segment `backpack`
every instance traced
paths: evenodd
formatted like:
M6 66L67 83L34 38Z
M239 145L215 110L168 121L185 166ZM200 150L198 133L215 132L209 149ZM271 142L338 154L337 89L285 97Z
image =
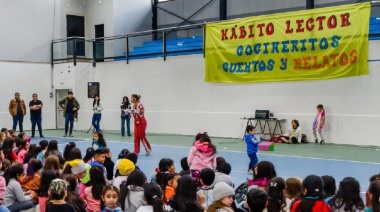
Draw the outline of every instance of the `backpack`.
M308 143L306 134L302 134L301 143Z
M250 211L246 208L245 209L244 203L246 202L248 190L248 186L247 182L245 182L241 184L235 189L235 199L233 205L233 209L234 207L235 211L242 212L246 212Z

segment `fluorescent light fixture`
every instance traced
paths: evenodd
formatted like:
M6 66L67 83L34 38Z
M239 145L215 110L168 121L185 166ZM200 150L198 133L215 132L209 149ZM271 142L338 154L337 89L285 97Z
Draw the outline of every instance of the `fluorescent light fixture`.
M173 0L158 0L158 3L161 3L171 1L175 1Z

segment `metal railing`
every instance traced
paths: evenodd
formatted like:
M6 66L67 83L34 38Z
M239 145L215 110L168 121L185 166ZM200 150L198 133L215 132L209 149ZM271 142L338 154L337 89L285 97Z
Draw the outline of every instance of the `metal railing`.
M89 61L93 63L93 66L96 66L96 62L102 62L118 60L126 60L127 64L135 57L142 57L151 55L152 52L141 52L133 55L131 53L134 48L139 47L146 42L157 42L156 49L159 42L162 46L162 52L153 52L156 55L162 56L165 61L168 55L168 46L167 39L184 38L198 36L204 37L204 24L195 24L183 26L166 28L155 30L150 30L139 32L130 33L122 35L96 38L97 39L89 39L81 37L72 37L54 40L51 42L51 64L52 66L57 63L68 62L73 62L75 67L78 61ZM202 50L204 53L204 40L203 39ZM154 40L153 37L160 37L160 39Z
M201 36L203 37L201 50L203 51L203 56L205 56L205 24L192 24L194 25L189 25L165 28L156 30L150 30L139 32L130 33L123 35L104 37L93 39L87 39L83 37L72 37L54 40L51 42L51 65L63 62L73 62L75 67L78 61L85 62L92 62L94 67L96 66L96 62L102 62L118 60L125 60L128 65L131 59L140 59L146 57L163 57L164 62L167 59L168 53L176 53L175 51L168 51L168 39L181 38L185 38L197 36ZM137 54L131 49L140 48L145 42L149 41L162 45L162 49L154 52L145 52L143 51ZM380 40L380 17L378 18L373 18L373 20L370 24L369 39ZM179 49L177 53L184 51ZM153 39L159 37L161 38L156 40Z

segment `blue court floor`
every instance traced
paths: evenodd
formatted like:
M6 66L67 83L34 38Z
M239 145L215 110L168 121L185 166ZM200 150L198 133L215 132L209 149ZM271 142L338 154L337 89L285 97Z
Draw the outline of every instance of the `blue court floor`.
M284 156L268 154L258 153L259 161L266 160L271 161L275 166L278 176L285 179L289 177L298 177L303 178L310 174L323 175L330 175L334 177L338 183L345 177L350 176L356 178L360 183L362 193L369 187L369 177L380 172L380 163L373 163L327 159L309 158L294 156ZM165 157L174 159L177 173L181 170L180 158L187 156L190 149L189 147L182 147L159 145L152 145L153 153L146 157L143 147L137 164L149 179L160 159ZM245 153L239 152L219 150L217 155L223 157L231 164L232 168L231 177L234 179L235 185L239 185L248 178L252 178L252 174L246 172L249 159ZM51 137L47 137L46 140L52 140L54 139L59 141L59 149L63 152L66 144L71 141L75 142L78 148L81 149L83 154L87 148L91 146L91 140L73 138ZM107 141L107 144L113 154L113 160L117 161L117 156L122 149L126 148L133 151L133 144L119 141ZM38 138L34 138L31 143L37 143L42 139Z

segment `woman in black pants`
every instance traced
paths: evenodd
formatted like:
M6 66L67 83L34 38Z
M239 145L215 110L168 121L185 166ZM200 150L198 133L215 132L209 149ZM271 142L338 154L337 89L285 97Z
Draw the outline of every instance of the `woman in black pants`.
M124 95L123 100L120 106L121 112L121 134L124 138L125 134L125 123L126 121L127 129L127 135L130 136L131 136L130 127L130 120L131 116L130 112L131 106L129 99L126 95L125 97Z

